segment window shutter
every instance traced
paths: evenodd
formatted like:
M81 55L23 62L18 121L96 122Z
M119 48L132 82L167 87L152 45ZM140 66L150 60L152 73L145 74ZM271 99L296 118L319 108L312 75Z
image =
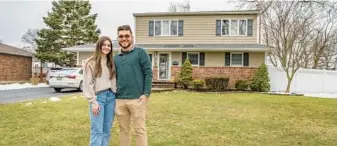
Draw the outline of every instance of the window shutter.
M184 22L183 20L179 20L178 23L178 36L183 36Z
M200 66L205 66L205 52L200 52L199 59L200 62L199 63Z
M249 53L247 52L245 53L244 54L244 60L243 65L245 66L249 66Z
M182 52L182 61L181 65L183 65L185 60L186 60L187 56L187 53L186 52Z
M149 22L149 29L148 27L149 31L148 29L149 36L154 36L154 22L155 21L151 20Z
M248 19L248 31L247 35L250 36L254 35L253 34L253 19Z
M216 20L216 36L221 36L221 20Z
M225 54L225 66L230 66L230 54L231 53L227 52Z

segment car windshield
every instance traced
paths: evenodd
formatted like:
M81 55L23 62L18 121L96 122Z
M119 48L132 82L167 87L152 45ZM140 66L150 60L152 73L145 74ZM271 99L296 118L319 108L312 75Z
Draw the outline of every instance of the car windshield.
M68 74L75 73L79 70L77 69L63 69L57 73L64 74Z

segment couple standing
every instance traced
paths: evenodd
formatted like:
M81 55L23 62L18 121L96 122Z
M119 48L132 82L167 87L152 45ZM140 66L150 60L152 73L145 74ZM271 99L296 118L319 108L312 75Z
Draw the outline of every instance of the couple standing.
M133 37L131 28L127 25L124 25L117 28L118 36L118 42L121 48L121 49L113 58L113 48L111 39L103 36L97 41L96 48L94 55L88 59L84 67L83 91L85 96L89 101L89 111L91 123L90 134L90 146L108 146L111 136L110 131L113 124L115 113L120 129L120 146L130 146L130 128L132 123L136 133L136 146L147 146L148 144L146 129L146 122L145 118L146 114L146 105L151 92L152 80L152 74L151 61L148 54L143 48L135 47L133 43Z

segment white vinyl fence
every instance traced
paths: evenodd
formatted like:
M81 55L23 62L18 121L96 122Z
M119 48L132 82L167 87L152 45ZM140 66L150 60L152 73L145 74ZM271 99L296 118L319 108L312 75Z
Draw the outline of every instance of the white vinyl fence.
M306 69L299 69L295 74L293 80L291 84L290 92L295 93L337 93L337 71L322 70ZM268 70L270 79L271 91L280 92L284 92L287 86L287 79L286 72L280 67L281 68L276 67L268 66Z

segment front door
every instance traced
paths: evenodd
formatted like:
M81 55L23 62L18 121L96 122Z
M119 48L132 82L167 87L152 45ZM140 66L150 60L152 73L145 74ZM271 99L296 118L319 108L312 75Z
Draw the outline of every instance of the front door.
M167 53L164 54L164 53L160 54L159 55L159 70L158 68L159 75L158 73L159 77L159 80L169 80L170 78L169 69L170 71L169 66L170 68L169 63L169 54Z

